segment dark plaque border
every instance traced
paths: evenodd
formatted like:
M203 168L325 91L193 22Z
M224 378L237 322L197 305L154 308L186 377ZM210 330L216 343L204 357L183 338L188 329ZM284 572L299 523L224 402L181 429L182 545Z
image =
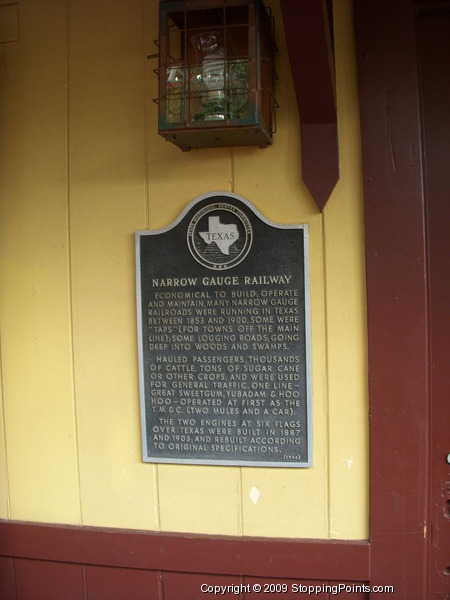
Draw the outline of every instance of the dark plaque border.
M191 202L173 223L162 229L136 232L137 303L139 367L143 462L160 463L278 467L312 467L312 379L308 225L280 225L267 219L246 199L230 192L216 192L201 196Z

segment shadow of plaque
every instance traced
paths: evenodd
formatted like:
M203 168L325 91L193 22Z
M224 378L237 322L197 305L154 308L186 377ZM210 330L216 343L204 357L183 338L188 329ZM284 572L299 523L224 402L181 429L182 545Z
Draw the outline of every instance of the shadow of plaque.
M280 467L308 467L312 465L310 326L308 232L307 225L282 225L269 221L246 200L232 193L218 192L203 196L191 202L176 221L164 229L136 232L138 330L143 458L145 462Z

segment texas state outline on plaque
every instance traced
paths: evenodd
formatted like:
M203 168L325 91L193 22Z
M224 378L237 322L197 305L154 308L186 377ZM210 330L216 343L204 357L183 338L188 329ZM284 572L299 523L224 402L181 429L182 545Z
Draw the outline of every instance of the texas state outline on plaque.
M230 246L239 239L239 233L236 224L224 224L220 222L220 216L210 216L208 219L208 224L209 230L205 232L199 232L199 234L208 245L215 243L223 254L228 255L230 254Z

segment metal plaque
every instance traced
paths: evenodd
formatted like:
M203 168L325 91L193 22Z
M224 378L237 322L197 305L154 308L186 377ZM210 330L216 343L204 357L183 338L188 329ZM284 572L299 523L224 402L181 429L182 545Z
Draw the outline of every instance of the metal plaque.
M308 467L312 465L311 377L308 225L281 225L269 221L246 200L232 193L221 192L203 196L192 202L172 225L164 229L136 232L138 328L143 456L145 462L280 467Z

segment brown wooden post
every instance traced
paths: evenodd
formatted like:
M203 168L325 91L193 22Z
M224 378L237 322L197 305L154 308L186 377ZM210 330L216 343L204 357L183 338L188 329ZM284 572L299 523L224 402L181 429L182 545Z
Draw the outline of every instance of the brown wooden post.
M415 8L412 0L359 0L354 3L357 35L365 208L369 343L371 581L372 585L395 585L395 598L425 598L426 577L428 410L428 398L426 269L421 162L421 152L415 31Z

